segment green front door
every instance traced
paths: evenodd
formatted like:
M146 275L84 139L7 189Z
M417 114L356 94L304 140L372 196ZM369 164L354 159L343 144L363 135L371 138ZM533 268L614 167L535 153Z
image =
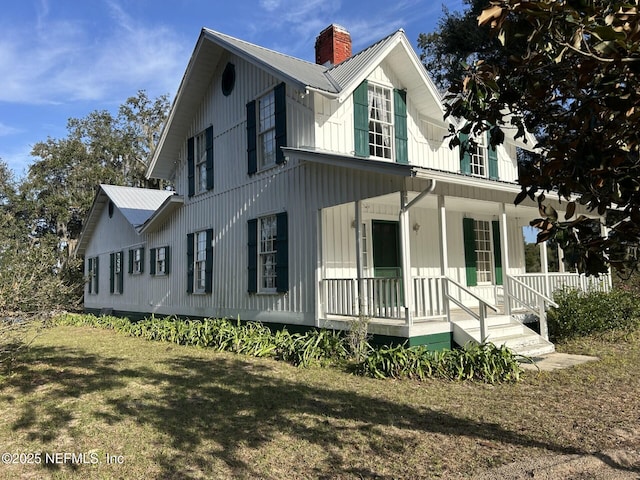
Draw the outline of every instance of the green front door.
M377 308L394 308L403 305L402 271L400 257L399 224L395 221L372 220L372 236L373 258L374 277L389 280L376 281L375 296L374 302Z

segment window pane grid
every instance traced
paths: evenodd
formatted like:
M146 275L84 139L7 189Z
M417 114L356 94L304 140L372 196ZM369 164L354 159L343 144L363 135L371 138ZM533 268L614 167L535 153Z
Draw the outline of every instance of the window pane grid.
M492 266L491 235L490 221L474 220L475 240L476 262L477 278L478 282L489 283L493 281Z
M206 191L207 187L206 168L206 137L204 132L195 137L195 147L196 169L197 180L196 183L197 191L200 192Z
M259 246L260 286L262 290L270 291L276 289L276 245L277 225L275 216L271 216L260 219L259 234Z
M471 147L470 156L470 167L472 175L483 176L483 177L487 176L486 167L486 152L487 150L483 137L475 139L476 144Z
M196 249L195 264L195 291L205 291L206 265L206 231L196 233L195 244Z
M157 249L156 258L156 274L162 274L166 273L166 247L162 247L162 248Z
M275 140L275 93L272 91L259 100L259 116L258 120L260 161L260 167L263 167L275 164L276 143Z
M391 90L374 84L369 84L368 89L369 134L369 154L376 157L392 159L392 144L393 132L392 113Z

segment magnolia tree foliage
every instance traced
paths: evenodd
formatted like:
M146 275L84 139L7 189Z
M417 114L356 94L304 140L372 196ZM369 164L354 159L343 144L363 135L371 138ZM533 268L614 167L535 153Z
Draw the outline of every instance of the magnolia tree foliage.
M566 261L589 275L605 272L609 264L624 274L637 269L640 238L640 21L638 1L550 1L497 0L492 2L478 17L478 24L489 28L502 47L486 60L481 57L465 70L465 78L453 85L445 96L447 116L466 119L458 128L451 127L451 147L459 144L457 137L460 132L476 134L488 131L491 145L503 143L506 129L514 129L518 138L526 139L525 132L540 132L537 145L531 145L538 154L521 172L519 179L522 190L515 200L517 204L527 197L537 198L540 206L540 218L530 222L539 229L538 242L553 238L564 248ZM601 215L606 215L606 231L602 229L599 221L575 215L576 202ZM566 215L562 218L545 203L545 193L566 202Z

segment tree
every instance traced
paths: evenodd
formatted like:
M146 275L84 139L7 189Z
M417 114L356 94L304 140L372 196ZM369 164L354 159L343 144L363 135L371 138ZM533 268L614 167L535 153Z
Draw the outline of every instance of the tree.
M540 155L520 172L519 180L522 190L515 200L518 204L528 196L538 200L541 217L530 223L539 229L538 242L554 238L565 251L565 259L587 274L603 273L609 264L626 275L638 268L640 242L640 132L637 127L640 116L640 21L637 4L620 1L589 0L545 1L496 0L479 15L479 25L488 25L503 47L491 59L480 58L467 68L464 78L453 85L445 97L446 115L466 120L451 130L450 146L459 145L458 133L480 134L488 130L491 146L503 143L506 129L515 129L517 138L525 138L525 132L545 132L534 147ZM605 217L608 234L603 234L599 221L582 216L574 217L576 202ZM545 193L552 192L567 203L567 216L561 220L556 211L545 203Z

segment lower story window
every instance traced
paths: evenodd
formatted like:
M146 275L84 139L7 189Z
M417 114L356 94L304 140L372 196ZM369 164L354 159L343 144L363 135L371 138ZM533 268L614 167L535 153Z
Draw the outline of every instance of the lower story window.
M162 247L157 249L156 258L156 274L163 275L167 273L167 247Z
M288 219L286 211L278 214L266 216L248 221L248 292L253 293L283 293L288 291Z
M259 287L261 291L275 291L276 287L276 262L277 264L276 251L277 223L276 215L260 218L259 228L260 232L259 255Z
M124 275L123 262L123 252L121 251L119 252L115 252L110 254L110 293L115 294L119 294L123 293L123 279Z
M206 254L207 250L206 241L206 231L196 232L195 239L195 266L194 264L195 280L194 291L199 292L205 292L206 276Z
M187 271L187 293L212 293L213 248L213 229L205 230L188 234L187 251L188 266ZM165 253L168 253L168 248Z
M493 256L491 246L491 224L489 221L479 220L474 220L476 261L477 281L480 283L490 283L493 281L492 266Z
M88 259L89 293L98 294L99 257L94 257Z

